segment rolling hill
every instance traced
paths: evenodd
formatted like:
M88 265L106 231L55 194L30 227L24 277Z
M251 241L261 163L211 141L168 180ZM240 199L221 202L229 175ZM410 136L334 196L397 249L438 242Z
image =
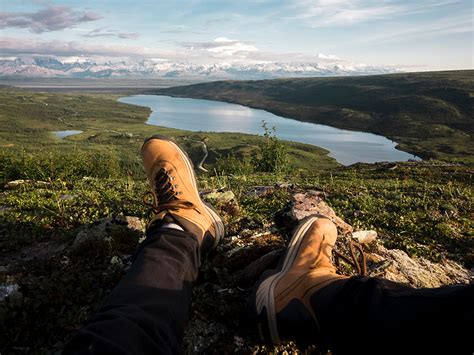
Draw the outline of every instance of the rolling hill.
M230 102L266 110L281 116L347 129L365 131L385 136L399 143L399 148L425 158L472 160L474 153L472 138L474 127L473 109L474 105L474 70L460 71L411 73L357 77L299 78L247 81L222 81L161 89L147 90L147 94L160 94L181 97L190 97Z

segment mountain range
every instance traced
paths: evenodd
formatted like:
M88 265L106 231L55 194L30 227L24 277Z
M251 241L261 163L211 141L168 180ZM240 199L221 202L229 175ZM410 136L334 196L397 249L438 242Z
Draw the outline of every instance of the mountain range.
M298 77L362 75L392 73L399 71L398 69L358 64L340 60L315 62L273 62L247 63L225 62L210 64L199 64L180 61L157 59L132 59L128 58L120 59L96 59L92 57L21 56L20 56L18 57L0 57L0 76L45 77L101 78L176 78L229 79L265 79L285 77Z

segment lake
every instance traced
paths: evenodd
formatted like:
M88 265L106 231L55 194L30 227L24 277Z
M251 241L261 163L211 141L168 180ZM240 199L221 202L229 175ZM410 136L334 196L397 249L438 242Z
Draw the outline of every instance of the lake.
M74 130L66 130L62 131L56 131L52 132L56 137L62 139L68 136L69 136L82 133L84 131Z
M395 149L396 143L382 136L363 132L345 130L323 125L299 121L278 116L263 110L255 109L240 105L208 100L184 98L154 95L134 95L117 100L123 103L149 107L152 111L146 124L193 131L230 132L236 132L254 134L263 134L262 120L266 121L269 127L276 127L276 136L282 139L310 144L327 149L332 157L342 164L349 165L357 162L402 161L419 158L411 154Z

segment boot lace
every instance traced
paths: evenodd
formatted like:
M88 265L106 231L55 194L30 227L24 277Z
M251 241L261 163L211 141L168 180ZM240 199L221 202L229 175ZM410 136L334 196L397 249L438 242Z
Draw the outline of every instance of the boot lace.
M200 212L192 202L180 199L177 197L183 193L178 191L179 185L172 183L175 178L172 174L173 170L167 170L166 168L162 168L157 174L155 178L155 194L152 192L147 192L143 197L144 204L148 206L157 214L159 214L165 211L184 209L194 209L200 213Z
M357 270L358 274L363 276L367 276L367 268L366 257L361 245L350 240L349 245L350 258L341 253L334 249L336 267L337 265L338 269L340 265L340 259L341 259L350 265ZM356 255L356 252L358 252L359 256Z

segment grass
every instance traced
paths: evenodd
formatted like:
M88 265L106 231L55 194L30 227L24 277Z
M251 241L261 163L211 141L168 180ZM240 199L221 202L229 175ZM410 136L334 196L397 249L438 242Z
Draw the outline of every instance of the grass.
M251 157L257 154L259 144L265 139L254 135L234 133L197 133L148 125L144 124L150 112L148 108L123 104L116 101L119 96L112 94L67 94L35 93L3 87L0 91L0 123L3 128L0 132L0 143L2 160L7 162L8 168L3 168L0 172L0 181L11 180L18 178L35 178L40 179L61 177L65 174L76 174L73 167L68 161L80 160L85 162L81 166L87 170L82 173L93 177L97 165L116 165L134 176L143 176L139 154L143 140L155 133L171 137L187 148L191 155L198 162L203 155L201 145L195 141L205 141L209 151L209 157L206 162L211 170L219 159L228 156L242 156ZM339 165L335 160L327 156L328 152L324 149L304 144L289 142L289 156L291 169L306 170L315 168L328 169ZM79 130L84 132L59 141L51 132L59 130ZM35 165L30 160L35 160L38 167L32 170L27 167ZM113 173L111 168L106 174ZM18 168L9 168L17 164Z
M291 342L276 348L261 345L252 330L241 318L252 285L239 283L238 276L249 263L270 251L282 248L288 237L287 232L277 227L278 214L291 198L291 192L280 188L261 198L247 193L255 186L289 183L299 190L319 190L324 192L330 205L349 223L359 228L377 230L385 246L402 249L413 256L423 256L435 261L448 257L470 267L474 266L472 165L435 161L388 164L359 164L349 167L340 167L319 148L301 144L288 144L291 169L277 173L257 172L253 163L262 137L229 133L194 133L144 125L149 109L117 103L113 94L68 94L30 93L22 90L4 89L0 91L0 121L3 127L0 133L0 244L2 265L10 265L0 270L0 283L19 284L22 300L0 302L0 353L42 353L59 350L73 331L94 312L120 279L139 240L131 238L109 248L92 248L76 253L66 251L46 260L39 258L21 262L21 256L29 248L44 248L48 245L70 245L81 228L94 225L99 218L125 215L148 219L151 213L142 202L142 196L148 190L138 151L144 137L157 133L171 136L187 150L195 163L202 158L201 146L194 140L205 141L209 149L208 173L200 172L198 178L201 189L231 189L241 209L231 213L221 206L217 206L227 222L228 235L218 249L204 261L196 287L185 346L190 351L199 344L206 353L235 351L259 353L293 351L299 349ZM76 129L85 132L62 140L54 138L50 131ZM22 185L15 189L4 189L5 182L20 178L44 181ZM220 336L211 343L201 344L210 328ZM272 230L269 235L253 238L254 232Z

